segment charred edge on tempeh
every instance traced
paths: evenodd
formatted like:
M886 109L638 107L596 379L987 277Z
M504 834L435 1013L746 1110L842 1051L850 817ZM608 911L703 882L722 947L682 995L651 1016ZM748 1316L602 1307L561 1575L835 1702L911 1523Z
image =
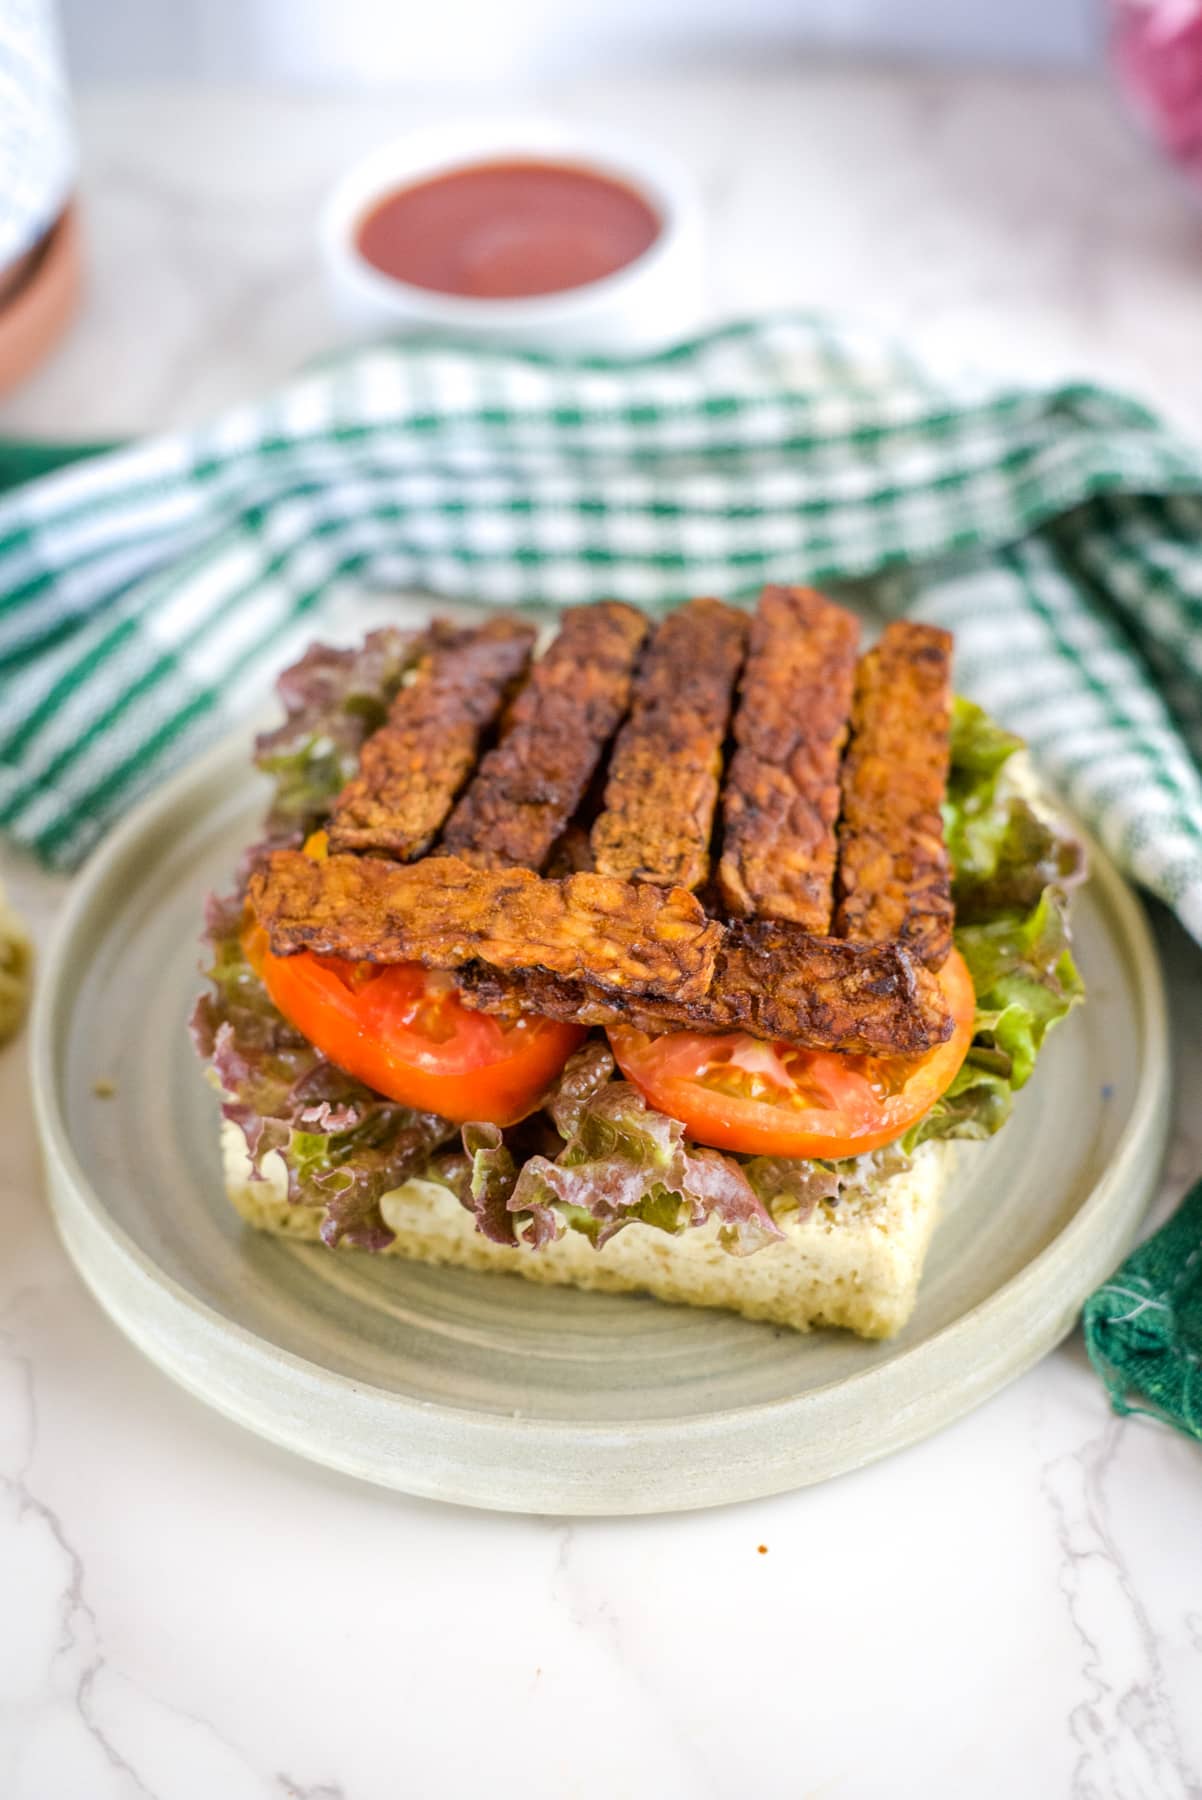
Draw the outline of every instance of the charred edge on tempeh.
M617 737L609 768L604 807L590 834L596 870L626 880L692 889L704 883L709 869L709 846L722 769L723 747L746 636L746 616L714 599L697 599L676 610L658 627L645 653L636 681L630 715Z
M483 872L449 856L408 865L344 855L317 862L294 850L276 851L251 880L251 901L277 955L309 950L357 961L417 961L429 967L460 970L476 965L526 980L522 990L535 1010L592 1024L598 1004L617 1009L617 1016L711 1029L739 1028L823 1047L909 1054L945 1038L950 1025L933 979L897 946L859 946L810 936L798 927L761 920L723 926L707 918L693 895L589 873L554 882L525 871ZM536 992L547 976L568 982L567 999L552 986Z
M454 969L477 959L502 969L541 967L559 975L597 980L616 992L677 994L683 998L700 997L709 987L722 926L708 919L692 894L585 873L554 882L524 870L485 871L448 856L403 865L376 858L336 855L319 862L291 849L274 853L251 880L250 898L276 953L287 955L306 949L362 962L416 961L433 968Z
M512 687L528 665L535 634L532 626L511 618L497 618L476 629L460 629L437 620L412 679L396 695L387 722L364 743L359 772L340 794L329 824L329 843L334 851L380 851L407 862L426 854L476 764L482 735L496 720Z
M854 946L838 939L815 938L793 926L754 921L731 924L719 946L710 990L698 1001L616 995L587 979L565 980L540 970L499 971L479 963L466 965L457 975L465 1002L481 1010L513 1018L526 1009L565 1021L597 1026L628 1023L651 1033L683 1028L710 1031L743 1029L758 1037L781 1038L813 1049L885 1055L918 1055L945 1041L952 1028L936 980L896 945Z
M765 588L751 626L748 654L733 724L735 750L722 793L723 847L717 875L722 900L731 915L789 921L819 935L830 930L833 902L840 761L847 741L860 625L852 615L809 589Z
M940 968L951 948L954 913L941 810L948 778L951 695L950 665L952 638L938 628L902 621L889 624L879 643L859 664L853 706L851 739L842 774L835 932L852 942L899 942L932 969Z
M440 849L480 867L541 869L575 815L604 751L627 710L635 661L648 628L644 615L622 603L603 603L567 611L556 639L536 663L510 711L500 743L486 754L446 826Z

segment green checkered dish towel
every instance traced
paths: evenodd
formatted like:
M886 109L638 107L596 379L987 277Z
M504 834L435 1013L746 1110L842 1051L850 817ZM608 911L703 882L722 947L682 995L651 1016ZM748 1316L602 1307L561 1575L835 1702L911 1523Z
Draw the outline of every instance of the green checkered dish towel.
M1130 399L1090 386L1000 388L977 378L943 382L875 339L806 317L738 323L649 359L557 361L427 341L384 346L333 363L204 427L80 461L0 498L0 830L52 866L69 869L146 788L261 700L269 677L328 619L332 595L414 588L483 605L556 607L611 596L661 609L690 594L751 595L766 581L857 586L882 613L915 612L956 632L958 686L1028 740L1044 772L1122 865L1202 937L1202 456ZM1126 1299L1090 1325L1115 1389L1140 1380ZM1173 1294L1161 1270L1157 1293L1202 1349L1202 1258L1194 1257ZM1191 1418L1189 1383L1163 1405L1181 1421Z

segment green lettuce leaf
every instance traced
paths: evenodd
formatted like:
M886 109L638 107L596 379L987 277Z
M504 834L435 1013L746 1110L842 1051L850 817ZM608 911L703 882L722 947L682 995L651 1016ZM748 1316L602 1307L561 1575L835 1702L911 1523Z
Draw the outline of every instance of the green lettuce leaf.
M429 1169L434 1153L456 1135L457 1127L436 1115L420 1113L385 1099L338 1069L278 1012L245 957L240 942L242 903L238 897L209 903L206 933L211 946L210 987L196 1002L190 1025L198 1053L210 1064L223 1093L223 1115L242 1131L254 1176L261 1177L263 1158L279 1152L287 1173L289 1199L324 1209L321 1236L331 1246L343 1241L374 1250L387 1246L394 1236L381 1215L379 1199L414 1175L428 1172L454 1186L437 1162Z
M256 739L255 763L274 783L273 801L264 826L265 837L275 841L312 830L325 820L339 791L356 771L362 744L384 721L393 698L420 654L424 639L418 634L388 627L370 633L360 646L344 650L314 642L300 660L280 675L276 688L286 714L282 724Z
M1084 852L1078 840L1061 823L1038 812L1011 779L1006 765L1022 744L971 703L958 698L953 714L952 763L945 813L945 831L953 866L956 919L955 941L971 972L977 1000L973 1044L951 1087L902 1141L908 1151L933 1138L983 1139L993 1135L1011 1115L1014 1094L1029 1080L1048 1030L1083 997L1084 988L1071 955L1067 892L1084 874Z
M869 1194L889 1177L910 1166L911 1157L901 1144L895 1143L856 1158L841 1161L760 1156L738 1159L752 1188L778 1224L803 1222L819 1206Z
M1023 747L1022 740L1001 729L975 704L958 697L953 706L950 773L944 812L945 836L954 873L953 890L957 926L1034 906L1050 884L1069 889L1084 875L1084 855L1079 841L1062 826L1043 817L1010 780L1006 764Z
M562 1133L557 1153L516 1156L495 1127L476 1124L464 1128L464 1146L473 1159L470 1190L478 1228L494 1241L540 1248L569 1228L583 1232L598 1249L634 1220L676 1235L717 1216L722 1245L736 1254L747 1254L781 1233L737 1160L686 1142L683 1125L650 1108L632 1085L612 1079L613 1061L605 1045L596 1039L578 1050L545 1107Z

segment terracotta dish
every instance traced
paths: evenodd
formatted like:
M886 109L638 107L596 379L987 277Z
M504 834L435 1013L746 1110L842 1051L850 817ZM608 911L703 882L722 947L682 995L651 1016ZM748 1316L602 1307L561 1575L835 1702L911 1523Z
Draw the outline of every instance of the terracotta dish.
M53 349L72 320L79 300L81 281L80 239L77 209L73 202L67 207L37 250L18 266L23 275L6 298L0 298L0 395L28 377Z

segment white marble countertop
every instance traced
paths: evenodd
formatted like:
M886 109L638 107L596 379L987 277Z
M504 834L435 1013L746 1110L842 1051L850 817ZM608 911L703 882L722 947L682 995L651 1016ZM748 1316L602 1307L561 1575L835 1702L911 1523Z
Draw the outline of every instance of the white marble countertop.
M107 1324L60 1251L41 1199L22 1057L0 1057L0 1111L7 1133L0 1202L0 1792L6 1800L457 1800L486 1788L502 1800L689 1800L1064 1795L1090 1800L1181 1800L1202 1794L1202 1450L1148 1421L1115 1420L1076 1340L955 1428L881 1466L797 1495L701 1515L612 1523L495 1517L404 1500L313 1469L245 1435L169 1385ZM710 199L716 313L795 303L855 309L937 353L1038 375L1082 373L1126 381L1202 431L1202 233L1190 202L1145 159L1104 96L1085 83L797 70L598 83L555 95L561 109L653 132L699 167ZM314 205L326 182L361 146L448 108L446 96L298 99L164 93L86 96L81 108L92 281L84 315L56 362L0 409L0 431L106 436L194 418L272 382L331 341L311 240ZM1178 1033L1179 1120L1158 1218L1202 1165L1202 961L1162 919ZM64 885L6 856L3 875L44 936Z

